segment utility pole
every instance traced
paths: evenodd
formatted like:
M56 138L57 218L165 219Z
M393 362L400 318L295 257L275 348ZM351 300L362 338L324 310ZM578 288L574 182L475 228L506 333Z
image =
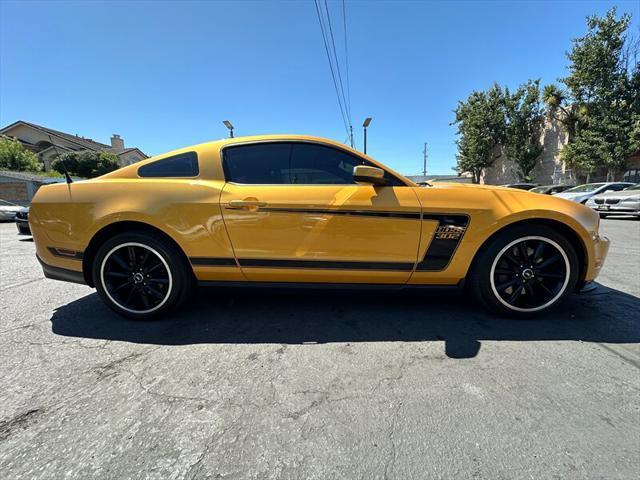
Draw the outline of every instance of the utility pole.
M427 142L424 142L423 159L423 176L426 176L427 170L427 161L428 153L427 146Z
M354 148L354 142L353 131L353 127L354 126L350 125L350 142L351 148Z

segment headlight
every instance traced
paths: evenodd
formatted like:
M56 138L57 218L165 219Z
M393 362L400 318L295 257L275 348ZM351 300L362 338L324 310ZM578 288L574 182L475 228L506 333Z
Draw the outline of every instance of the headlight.
M586 205L595 205L595 200L593 197L589 199L586 203Z
M634 195L636 196L626 197L621 200L621 202L633 202L635 203L640 202L640 195Z

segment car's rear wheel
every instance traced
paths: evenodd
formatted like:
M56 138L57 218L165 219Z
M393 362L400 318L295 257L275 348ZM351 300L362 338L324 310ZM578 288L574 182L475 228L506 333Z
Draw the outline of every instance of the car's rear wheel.
M471 289L475 297L492 310L510 316L524 318L538 315L556 306L575 290L579 275L578 258L575 249L565 236L544 225L537 225L533 228L523 225L505 231L493 238L479 254L470 277Z
M147 319L161 315L178 305L185 298L191 282L191 276L187 266L180 254L172 244L164 239L140 232L119 234L108 240L99 248L93 263L93 281L100 296L107 305L119 314L135 319Z

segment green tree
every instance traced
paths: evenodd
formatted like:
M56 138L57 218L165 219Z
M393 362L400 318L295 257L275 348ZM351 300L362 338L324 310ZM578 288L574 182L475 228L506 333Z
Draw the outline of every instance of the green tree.
M579 128L578 124L580 120L576 103L569 104L567 93L555 85L546 85L543 90L542 95L543 102L546 104L548 112L552 118L560 123L566 130L569 144L575 139L576 130Z
M600 167L606 167L609 177L625 168L628 157L634 151L634 129L640 114L640 75L634 49L627 37L631 16L626 13L618 18L616 8L611 8L604 17L592 16L587 19L587 34L574 40L572 49L567 55L570 63L568 76L560 81L568 88L566 94L556 87L546 87L543 95L551 113L562 112L569 136L569 143L561 153L561 158L571 167L588 174Z
M543 151L541 139L544 123L544 114L540 99L539 80L533 81L529 80L526 84L522 85L512 94L506 88L503 95L504 101L505 123L504 148L508 158L515 163L520 181L531 181L531 173Z
M41 165L35 153L25 148L18 140L5 137L0 137L0 169L19 171L29 171L36 172L41 170Z
M460 101L455 111L455 124L457 125L459 138L456 143L458 148L457 163L457 173L471 173L474 183L479 183L480 179L485 168L491 167L499 156L499 146L505 138L505 121L503 95L502 90L499 85L495 84L486 92L473 91L464 103Z
M97 152L85 150L85 151L66 152L57 159L53 161L52 167L56 172L64 173L66 168L70 175L88 178L92 178L106 174L119 168L118 159L115 154L108 152Z

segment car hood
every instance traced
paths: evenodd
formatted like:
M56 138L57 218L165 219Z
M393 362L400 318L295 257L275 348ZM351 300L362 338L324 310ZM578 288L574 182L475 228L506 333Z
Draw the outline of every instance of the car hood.
M621 190L623 191L609 192L603 193L596 195L595 199L596 198L609 198L613 197L618 198L623 197L640 196L640 190Z
M575 198L588 196L594 194L591 192L561 192L553 195L555 197L563 198L568 199L575 199Z
M18 206L0 206L0 211L9 212L16 212L20 210L24 207Z

